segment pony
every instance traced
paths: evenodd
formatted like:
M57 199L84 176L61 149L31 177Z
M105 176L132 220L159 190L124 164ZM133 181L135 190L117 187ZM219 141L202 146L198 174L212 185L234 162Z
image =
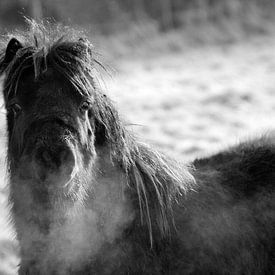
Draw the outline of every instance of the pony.
M93 46L85 34L67 27L28 20L28 30L12 34L1 43L0 72L3 78L3 95L6 111L8 140L7 159L9 178L11 213L20 248L19 274L62 274L200 274L274 274L275 201L274 196L275 166L275 144L272 135L242 143L214 155L196 160L189 164L174 160L146 145L127 129L114 104L103 92L98 82L98 75L103 66Z

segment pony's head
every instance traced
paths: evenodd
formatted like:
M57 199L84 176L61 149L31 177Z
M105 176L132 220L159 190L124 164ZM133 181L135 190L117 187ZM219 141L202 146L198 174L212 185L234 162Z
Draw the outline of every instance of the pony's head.
M32 31L23 36L10 39L1 60L1 72L6 74L4 82L4 98L7 111L8 137L9 146L8 157L12 174L23 179L32 179L45 186L58 185L53 187L56 192L59 188L65 194L79 187L74 179L78 177L78 173L92 170L96 155L96 147L108 146L123 147L123 131L116 113L110 101L98 88L96 77L96 69L100 64L89 41L73 32L64 33L48 29L31 21Z

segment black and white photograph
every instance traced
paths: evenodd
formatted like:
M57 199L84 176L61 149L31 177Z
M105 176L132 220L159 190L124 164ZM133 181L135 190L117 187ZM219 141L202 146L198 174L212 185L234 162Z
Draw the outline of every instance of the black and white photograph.
M0 0L0 275L275 275L275 0Z

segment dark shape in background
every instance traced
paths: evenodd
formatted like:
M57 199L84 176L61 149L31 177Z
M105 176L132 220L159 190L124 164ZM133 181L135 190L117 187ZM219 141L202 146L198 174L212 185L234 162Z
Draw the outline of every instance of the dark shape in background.
M11 28L24 24L23 15L29 16L36 19L47 18L51 18L57 21L80 25L92 25L96 31L107 34L116 31L128 29L131 24L139 22L153 21L157 26L160 31L165 31L186 26L192 24L199 24L207 22L218 24L227 20L236 21L243 27L255 26L259 20L274 20L275 3L271 0L188 0L154 0L150 1L142 0L81 0L77 1L71 0L61 0L57 1L51 0L0 0L0 21L2 29Z
M105 56L113 58L142 55L146 52L157 54L168 51L173 52L181 51L185 45L190 46L202 45L206 43L219 44L229 44L237 40L261 34L274 34L275 2L271 0L171 0L80 0L0 0L0 33L5 33L16 28L22 28L25 24L24 16L39 19L49 19L55 22L60 22L66 25L84 28L97 47L102 50Z

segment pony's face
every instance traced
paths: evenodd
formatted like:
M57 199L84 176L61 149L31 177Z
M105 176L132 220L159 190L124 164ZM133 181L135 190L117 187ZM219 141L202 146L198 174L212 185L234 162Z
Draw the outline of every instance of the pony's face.
M88 176L87 173L91 173L96 156L95 143L95 121L93 118L93 99L92 94L86 95L78 91L72 83L60 72L56 68L52 68L49 61L47 66L39 76L35 75L35 67L29 66L20 72L20 75L16 79L16 85L12 86L17 91L4 91L5 101L7 112L7 116L9 140L9 157L11 169L11 176L19 180L35 182L33 187L35 190L36 184L40 184L39 189L43 188L48 190L53 189L55 193L61 193L67 195L70 190L72 194L76 193L80 176L83 183ZM5 56L9 56L9 45ZM100 144L100 139L96 141ZM85 188L82 183L81 188Z
M13 156L16 168L21 168L22 176L34 178L41 182L51 182L52 179L62 185L70 181L80 168L88 168L95 156L94 139L94 125L92 119L92 103L91 99L81 95L77 92L74 89L63 76L49 69L35 81L33 72L27 71L22 75L18 85L16 94L7 104L10 147L12 151L9 155ZM51 179L52 175L57 178Z

